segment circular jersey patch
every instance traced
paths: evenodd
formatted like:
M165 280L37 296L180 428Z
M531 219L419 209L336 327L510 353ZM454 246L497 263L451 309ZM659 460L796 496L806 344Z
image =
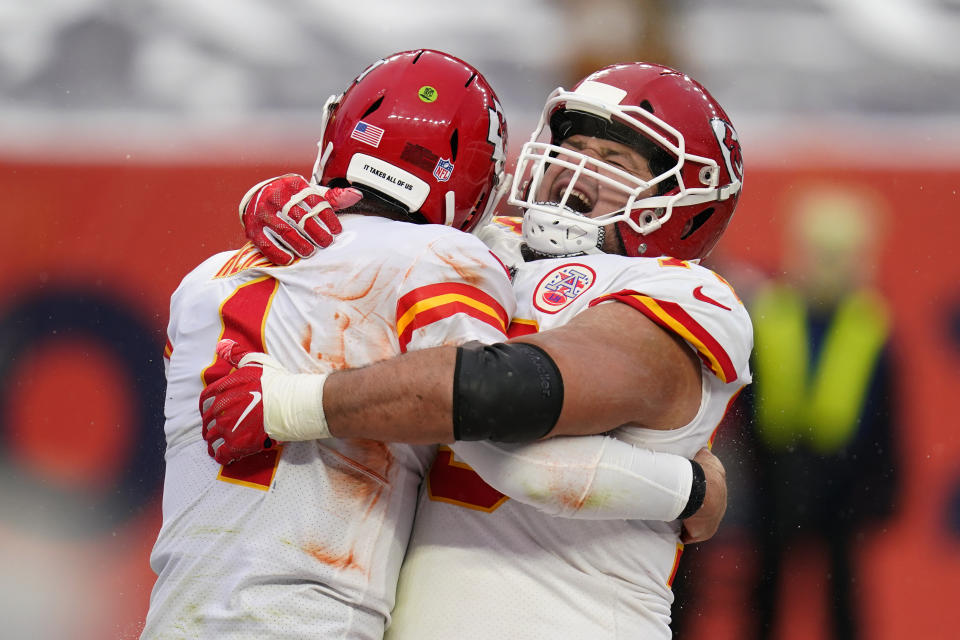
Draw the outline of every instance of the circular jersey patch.
M419 89L418 94L419 97L423 102L430 103L434 102L437 98L438 94L435 88L429 85L425 85Z
M555 268L545 275L534 290L533 301L534 307L545 313L557 313L564 309L591 287L597 278L594 270L586 265L578 263L569 263Z

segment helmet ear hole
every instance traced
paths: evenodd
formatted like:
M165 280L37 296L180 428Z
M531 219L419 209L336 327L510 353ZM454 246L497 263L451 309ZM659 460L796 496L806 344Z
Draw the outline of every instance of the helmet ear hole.
M476 224L480 216L487 197L487 191L482 191L470 212L465 219L461 228L464 230L471 230Z
M458 137L459 139L458 129L455 129L451 135L450 139L451 155L451 161L456 163L458 148Z
M377 100L373 102L369 108L361 115L361 120L367 117L376 111L381 105L385 96L380 96Z
M715 209L712 206L698 213L686 223L685 227L681 235L681 240L685 240L689 237L705 224L714 213Z

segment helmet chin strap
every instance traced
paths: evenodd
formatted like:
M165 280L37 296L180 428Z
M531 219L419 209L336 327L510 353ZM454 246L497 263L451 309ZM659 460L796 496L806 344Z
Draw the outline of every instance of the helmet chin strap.
M321 177L326 163L333 149L333 143L331 142L327 144L325 148L323 146L323 139L316 144L320 150L314 164L312 176L312 183L319 186Z
M319 186L321 177L326 163L333 149L333 142L329 142L324 146L327 126L332 112L336 107L344 94L333 94L328 97L322 109L322 115L320 124L321 140L317 142L318 150L318 154L313 167L312 182Z

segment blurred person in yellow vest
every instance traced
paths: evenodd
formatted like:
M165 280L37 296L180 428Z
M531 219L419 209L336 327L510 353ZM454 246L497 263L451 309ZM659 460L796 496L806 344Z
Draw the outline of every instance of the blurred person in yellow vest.
M760 559L754 595L756 638L771 638L781 625L776 624L791 603L782 598L788 560L804 541L816 543L827 552L826 600L829 637L852 640L862 636L857 569L858 543L866 525L888 517L895 505L895 367L890 349L891 317L885 301L872 285L883 207L866 193L831 186L810 190L797 202L787 232L782 276L758 288L750 306L755 329L755 383L745 399L756 453L755 516L752 520Z

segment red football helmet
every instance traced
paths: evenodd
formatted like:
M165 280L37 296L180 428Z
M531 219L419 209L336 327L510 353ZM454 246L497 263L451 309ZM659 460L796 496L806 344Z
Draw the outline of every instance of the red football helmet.
M538 252L553 255L600 252L605 228L613 224L628 256L668 256L691 260L703 258L713 248L734 213L744 177L739 141L726 113L703 86L680 72L656 64L632 63L609 66L584 78L572 91L556 89L548 99L536 131L521 150L510 203L524 208L524 236L529 247ZM646 181L623 169L560 145L575 133L629 145L649 161L653 177ZM575 187L580 178L623 195L624 208L589 218L591 204L578 201L583 192ZM562 167L570 181L551 202L538 197L546 168L552 165Z
M375 63L362 72L340 96L332 96L326 103L318 156L313 171L313 182L324 187L335 181L368 187L387 199L405 207L414 221L442 224L468 231L491 213L507 184L504 174L507 128L498 97L483 76L472 65L434 49L400 52Z

